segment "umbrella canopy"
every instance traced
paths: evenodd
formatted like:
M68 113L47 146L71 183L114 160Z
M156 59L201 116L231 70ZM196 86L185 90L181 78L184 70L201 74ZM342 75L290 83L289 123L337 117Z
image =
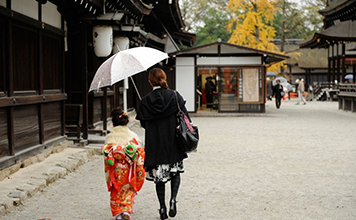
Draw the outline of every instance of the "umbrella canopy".
M278 75L274 72L271 71L267 72L267 77L275 77Z
M276 77L272 82L273 86L276 85L276 81L279 80L280 80L280 84L283 84L281 85L286 84L288 83L288 81L286 78L280 77Z
M345 77L345 79L353 79L353 75L351 74L347 74Z
M89 92L103 87L110 86L128 77L146 70L157 63L163 60L168 58L168 54L152 48L146 47L137 47L118 52L103 63L98 69L94 77L90 87Z

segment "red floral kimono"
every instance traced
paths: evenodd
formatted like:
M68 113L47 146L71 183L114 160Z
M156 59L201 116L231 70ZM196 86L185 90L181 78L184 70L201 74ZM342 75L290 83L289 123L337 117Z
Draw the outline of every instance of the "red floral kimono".
M141 188L144 182L145 175L144 162L145 155L144 148L140 148L139 144L135 138L134 138L124 145L118 145L109 143L104 146L103 145L106 178L107 186L110 193L110 203L113 216L117 215L124 212L133 213L134 197Z

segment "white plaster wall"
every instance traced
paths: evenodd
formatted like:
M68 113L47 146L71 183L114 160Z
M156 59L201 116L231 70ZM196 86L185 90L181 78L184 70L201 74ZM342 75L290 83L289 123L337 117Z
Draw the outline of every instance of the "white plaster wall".
M176 60L176 65L183 66L194 66L194 57L177 57Z
M221 57L220 59L217 57L199 57L197 60L197 65L259 65L262 63L261 58L262 57Z
M344 54L349 55L356 55L356 51L346 51L346 53Z
M42 21L47 24L51 25L60 29L61 29L61 15L57 10L57 6L48 1L46 4L42 5Z
M183 96L186 101L186 107L189 112L195 111L195 74L194 69L195 71L194 62L194 57L191 57L187 58L177 58L176 61L176 90Z
M6 0L0 0L0 6L6 7Z
M12 10L20 13L27 16L32 18L36 20L38 20L38 2L34 0L17 0L11 2Z

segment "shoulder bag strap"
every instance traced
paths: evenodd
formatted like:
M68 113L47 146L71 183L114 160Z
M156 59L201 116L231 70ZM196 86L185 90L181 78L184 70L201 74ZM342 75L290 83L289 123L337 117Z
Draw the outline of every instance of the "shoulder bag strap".
M180 108L178 101L178 99L176 91L174 90L175 95L176 99L177 105L178 108L180 113L183 114L184 119L185 123L190 131L190 132L194 132L194 130L188 118L185 114Z
M184 115L184 113L185 112L181 111L178 100L177 94L175 90L174 89L174 93L176 98L177 106L179 110L179 112L183 112Z

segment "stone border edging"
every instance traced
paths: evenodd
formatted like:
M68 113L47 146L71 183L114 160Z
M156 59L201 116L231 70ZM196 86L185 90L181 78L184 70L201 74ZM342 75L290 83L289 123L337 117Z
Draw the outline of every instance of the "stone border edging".
M19 169L10 176L6 177L3 181L0 181L0 216L10 212L20 205L30 197L41 191L57 180L64 177L75 170L82 165L88 162L93 155L101 155L101 149L77 148L79 147L72 148L65 144L54 148L50 151L51 153L47 156L48 152L47 152L39 158L45 157L41 161L33 159L39 155L27 160L34 162L31 166L27 166L32 163L26 162L26 170Z

